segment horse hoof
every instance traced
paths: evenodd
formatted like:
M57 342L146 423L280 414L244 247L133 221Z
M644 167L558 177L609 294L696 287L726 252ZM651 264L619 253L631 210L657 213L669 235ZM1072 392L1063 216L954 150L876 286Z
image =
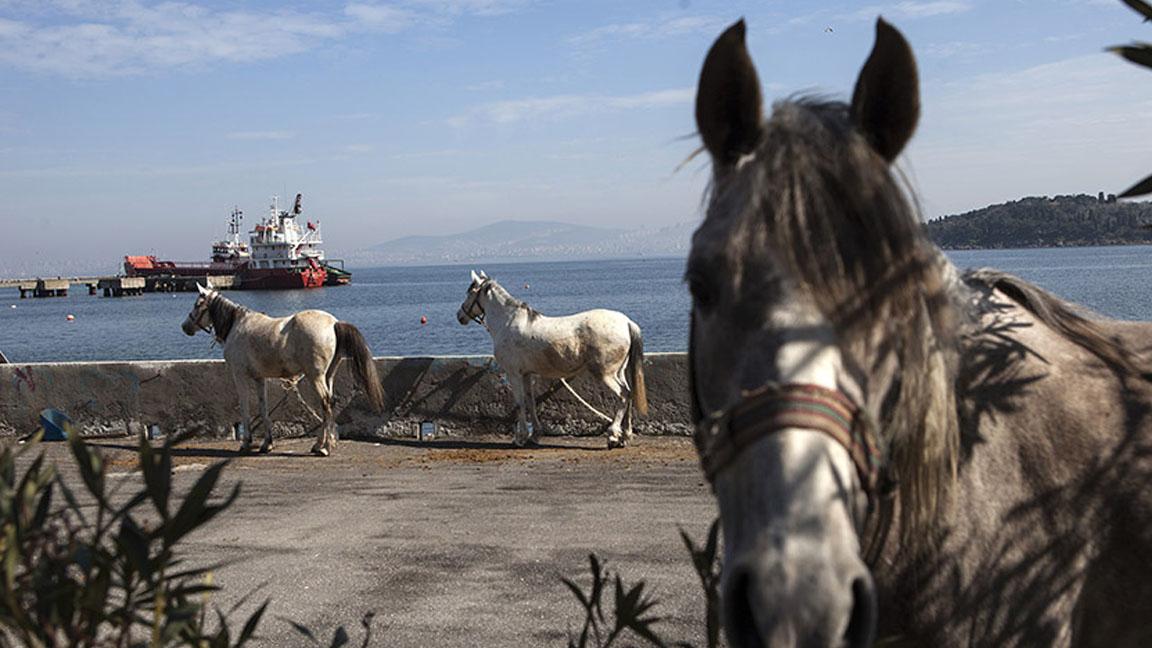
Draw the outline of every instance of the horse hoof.
M266 445L262 445L259 449L259 453L264 454L265 454L269 453L272 449L272 444L268 444Z
M325 457L329 456L330 453L328 448L324 447L315 447L312 449L312 453L318 456Z
M540 444L537 438L529 438L524 445L527 447L538 448Z
M626 441L622 439L613 438L609 438L607 442L607 447L609 450L618 448L622 448L626 446Z

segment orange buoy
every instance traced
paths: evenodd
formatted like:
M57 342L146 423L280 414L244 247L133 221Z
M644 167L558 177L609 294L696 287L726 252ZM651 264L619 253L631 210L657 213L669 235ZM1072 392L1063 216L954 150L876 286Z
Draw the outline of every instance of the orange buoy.
M428 320L427 321L427 317L422 315L420 319L420 322L422 325L426 325Z
M76 317L72 314L68 314L66 317L66 320L69 321L73 321L75 318Z

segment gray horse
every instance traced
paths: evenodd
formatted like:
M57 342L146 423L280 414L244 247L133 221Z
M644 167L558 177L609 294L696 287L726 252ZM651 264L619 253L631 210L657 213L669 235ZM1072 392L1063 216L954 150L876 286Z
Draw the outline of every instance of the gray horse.
M925 237L920 220L890 167L916 129L919 113L918 77L911 49L897 30L879 20L875 45L858 78L850 104L807 97L779 102L765 121L758 77L745 47L742 20L719 37L704 62L696 102L697 126L714 168L706 218L693 237L686 278L693 296L690 366L697 448L720 507L725 550L722 591L725 631L732 646L868 646L876 635L919 646L1152 646L1152 389L1146 374L1152 324L1100 321L1025 281L986 269L961 275Z
M643 365L643 338L639 326L619 311L595 309L561 317L546 317L514 297L495 281L484 274L472 272L470 285L456 317L463 326L475 320L487 329L492 338L496 363L505 371L516 402L518 421L514 442L518 447L533 442L542 429L536 413L533 376L564 381L585 371L610 389L621 401L614 417L608 419L608 448L623 447L632 436L633 406L640 415L647 414L647 401ZM526 411L533 421L532 434L527 430Z
M198 286L200 294L181 328L190 337L200 330L209 331L222 346L225 361L234 381L240 403L244 434L241 450L246 452L251 446L249 391L256 388L265 436L259 452L269 452L272 447L272 429L268 411L266 378L297 379L304 377L317 393L322 407L323 421L312 453L327 457L333 450L336 439L332 409L334 377L343 357L351 357L356 374L376 412L383 409L383 392L371 353L358 329L321 310L305 310L288 317L275 318L248 309L227 299L215 291Z

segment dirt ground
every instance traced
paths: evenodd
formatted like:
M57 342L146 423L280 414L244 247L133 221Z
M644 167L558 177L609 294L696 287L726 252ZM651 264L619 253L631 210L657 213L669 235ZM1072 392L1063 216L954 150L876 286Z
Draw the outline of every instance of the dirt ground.
M237 455L236 442L198 441L179 447L174 465L177 486L186 490L206 466L230 458L219 493L240 480L243 492L233 508L190 539L184 551L195 564L225 563L214 575L224 590L217 602L226 608L253 590L259 590L236 615L243 616L265 598L273 599L260 632L266 646L310 645L287 622L304 623L326 638L344 624L358 645L362 615L374 611L374 646L497 646L564 645L568 630L579 631L579 605L558 579L565 575L587 584L587 555L594 550L629 581L645 579L660 602L656 610L667 639L703 643L703 604L698 581L679 537L680 528L701 539L715 514L714 501L700 474L690 439L641 436L627 449L606 451L603 438L546 438L540 448L514 449L505 438L466 438L422 442L400 439L340 442L333 458L310 457L311 439L280 440L270 455ZM133 440L100 440L113 479L139 480ZM76 479L65 444L44 444L69 479Z

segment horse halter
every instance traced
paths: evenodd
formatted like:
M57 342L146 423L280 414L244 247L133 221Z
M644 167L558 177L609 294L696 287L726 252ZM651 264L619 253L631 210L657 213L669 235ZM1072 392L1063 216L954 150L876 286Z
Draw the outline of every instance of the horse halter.
M881 456L876 429L869 416L849 400L843 393L812 384L769 384L743 393L740 401L730 408L703 417L697 423L693 439L699 452L702 469L709 481L714 483L717 475L751 445L787 428L799 428L817 431L827 435L846 449L858 473L863 488L871 502L880 480Z
M199 329L213 336L214 343L215 339L210 319L207 326L200 323L208 311L208 299L202 296L203 302L198 309L195 304L188 317L195 325ZM198 299L198 304L201 302Z
M483 309L479 304L479 298L482 293L489 288L493 280L489 278L485 278L477 287L475 292L470 293L462 307L463 313L473 321L482 326L484 325L485 313Z

